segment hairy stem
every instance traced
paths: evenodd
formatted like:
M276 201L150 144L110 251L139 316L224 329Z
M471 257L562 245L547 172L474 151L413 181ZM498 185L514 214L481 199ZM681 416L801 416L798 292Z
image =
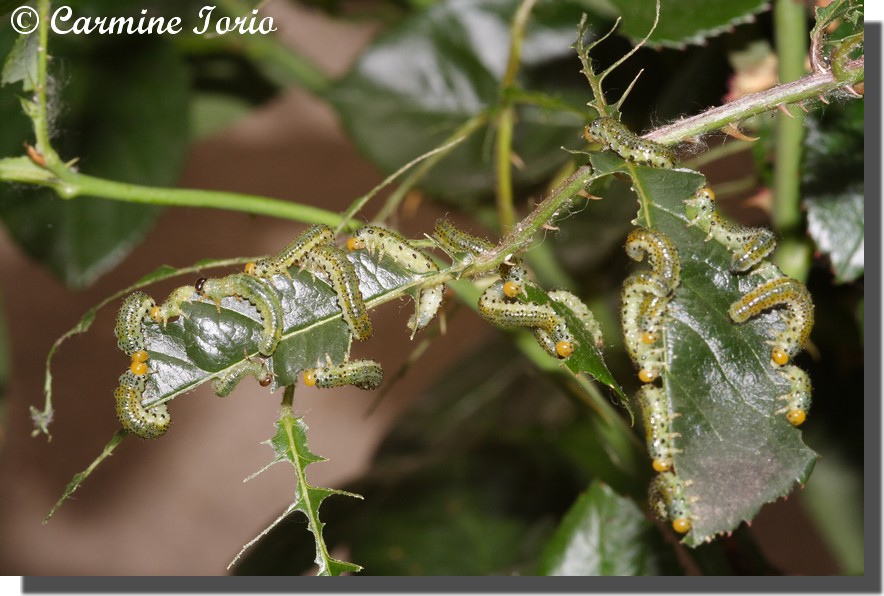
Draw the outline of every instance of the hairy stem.
M647 134L642 138L669 145L707 133L716 131L728 124L740 121L776 108L782 104L794 104L830 94L862 80L863 74L863 58L852 63L851 78L846 81L838 81L831 72L813 73L793 82L782 84L767 90L753 94L747 95L727 104L713 108L702 113L659 128Z

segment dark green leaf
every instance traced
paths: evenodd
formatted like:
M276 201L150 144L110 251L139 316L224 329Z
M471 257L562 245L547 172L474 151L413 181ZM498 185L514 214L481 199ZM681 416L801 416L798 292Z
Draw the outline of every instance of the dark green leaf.
M734 275L729 271L730 253L715 241L705 241L705 234L695 227L688 227L683 204L704 181L698 173L681 170L663 170L624 164L620 158L609 154L597 154L592 159L599 172L621 172L630 176L642 207L637 222L665 233L676 244L682 265L681 283L669 308L669 320L665 326L666 361L670 369L663 376L663 386L674 412L673 430L679 434L674 465L681 479L691 483L687 489L695 525L684 541L693 546L737 527L744 520L751 520L762 505L788 494L796 483L806 482L817 456L801 442L801 432L788 424L783 414L775 413L783 406L777 397L788 392L789 385L770 364L769 340L783 324L778 313L770 311L739 326L732 323L727 313L730 304L761 281L753 274Z
M441 144L465 121L499 102L499 89L509 50L509 25L518 3L513 0L459 0L439 4L410 16L382 35L363 53L350 73L331 88L330 98L361 151L386 171L393 171L411 159ZM518 111L513 150L526 165L514 173L517 185L541 182L568 158L558 147L575 141L584 120L570 113L529 107ZM489 130L484 128L451 153L422 182L423 187L438 195L453 199L490 192L496 179L489 165ZM523 51L527 79L549 67L550 60L571 56L579 10L569 1L539 6L528 26ZM576 65L555 79L578 82Z
M17 38L13 47L5 60L0 79L0 85L4 85L21 82L23 91L28 92L34 90L37 80L37 62L39 39L39 35L22 35Z
M71 65L65 80L69 85L63 89L66 108L57 124L63 135L55 147L65 159L80 158L79 166L86 173L127 182L156 185L172 185L176 181L188 139L187 113L188 85L187 73L181 60L169 44L157 39L144 39L124 44L94 47L94 54L79 56ZM151 227L158 213L158 208L83 197L64 202L50 190L3 187L0 196L0 215L15 240L30 254L70 285L84 286L115 265L137 244ZM17 123L14 127L4 128L0 144L0 154L22 154L22 145L30 136L9 87L4 89L0 95L3 122ZM122 69L116 58L123 52L126 56L126 67Z
M562 520L558 528L544 550L539 570L539 575L576 576L618 576L659 575L658 554L665 546L659 538L659 532L640 509L630 500L617 494L610 487L595 481L578 499Z
M186 315L165 325L148 321L144 323L145 342L156 374L150 374L145 394L162 403L191 390L211 377L240 363L247 357L257 356L262 327L258 313L248 301L224 298L219 312L214 303L187 302L182 307ZM276 376L274 387L296 384L298 372L326 362L326 354L335 363L343 362L349 352L351 334L342 318L333 289L325 283L317 280L309 272L293 272L291 277L275 276L272 282L281 303L284 315L284 330L282 340L267 364ZM363 252L348 255L356 267L363 296L367 302L387 294L415 278L381 266Z
M864 274L864 191L862 186L856 188L849 188L839 195L820 194L809 198L805 201L808 213L808 231L816 243L818 249L829 256L836 282L841 283L854 281Z
M528 300L533 303L548 304L561 316L565 318L569 329L574 336L577 343L574 353L565 361L565 365L576 375L584 371L600 382L613 389L621 400L625 397L621 388L609 371L600 350L595 344L591 335L585 330L583 325L569 308L548 298L545 292L530 286L527 289Z
M707 39L728 31L735 25L753 21L755 14L767 8L769 3L765 0L730 0L726 2L709 2L705 0L685 0L669 1L661 0L659 24L647 42L651 45L657 45L682 47L686 44L701 44ZM620 32L635 41L643 39L651 29L655 15L655 0L611 0L611 17L622 16Z
M271 464L287 461L295 468L297 479L294 501L281 516L262 532L262 536L295 511L302 513L307 519L309 531L313 534L315 547L315 561L320 576L338 576L344 573L354 573L361 570L360 566L331 557L323 535L324 524L319 519L319 509L325 499L333 495L340 495L362 498L358 495L338 490L313 486L308 483L305 470L309 465L326 460L310 451L307 441L307 427L302 418L292 416L290 407L284 406L282 414L277 423L277 434L268 442L277 456Z
M0 0L0 16L4 16L7 12L11 11L15 7L23 4L22 0Z
M836 281L840 283L853 281L864 274L864 101L855 101L832 108L821 117L808 117L802 184L808 216L808 231L820 251L829 257Z

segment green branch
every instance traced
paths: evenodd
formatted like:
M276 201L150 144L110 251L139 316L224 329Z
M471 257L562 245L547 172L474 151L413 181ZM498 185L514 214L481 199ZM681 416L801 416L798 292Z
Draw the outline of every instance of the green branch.
M512 144L515 115L515 110L508 90L516 87L516 78L521 60L521 50L529 17L536 0L523 0L519 6L512 23L510 32L511 42L507 66L499 88L500 110L497 120L496 151L497 197L497 209L501 230L508 231L515 222L515 213L513 205L512 166Z
M804 133L804 112L796 109L796 113L778 113L776 118L773 201L773 221L782 238L776 261L786 274L804 280L811 261L810 247L799 237L801 220L800 199L800 171ZM778 55L778 77L780 81L789 82L797 80L804 74L806 29L805 28L805 5L789 0L777 0L774 11L774 18Z
M831 72L813 73L793 82L782 84L764 91L744 96L727 104L713 108L702 113L659 128L643 136L643 138L667 145L671 145L681 141L719 130L725 126L774 109L783 104L796 104L841 91L863 79L863 59L852 62L848 80L837 80Z
M258 196L238 193L206 190L153 187L112 181L75 172L63 165L49 169L48 159L45 170L25 158L8 158L0 160L0 179L13 182L22 182L44 186L54 189L62 199L73 199L79 196L92 196L127 202L169 206L211 208L224 209L274 217L307 223L323 223L335 227L341 220L340 214L316 207Z

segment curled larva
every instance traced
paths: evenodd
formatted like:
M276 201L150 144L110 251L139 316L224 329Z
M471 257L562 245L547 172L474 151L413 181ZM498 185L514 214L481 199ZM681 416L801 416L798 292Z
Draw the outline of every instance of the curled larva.
M479 314L487 320L501 327L518 327L541 328L552 335L561 322L560 318L549 305L517 302L510 302L504 299L503 288L503 282L498 281L488 288L480 297L478 305Z
M344 252L335 246L327 245L318 245L302 259L304 267L314 272L324 272L336 294L339 307L342 311L342 315L352 334L359 340L365 340L371 336L373 329L359 286L358 280L353 263L348 260Z
M714 238L732 253L730 269L736 272L745 272L760 264L776 248L776 240L773 232L765 228L743 226L730 221L723 217L715 207L715 195L711 188L703 187L696 192L694 197L685 201L685 213L689 220L689 225L696 225L707 232L707 240Z
M283 316L281 304L275 291L260 280L245 274L237 273L221 278L202 279L197 282L196 287L201 296L213 299L220 313L220 302L225 297L237 296L246 300L256 308L261 318L262 324L262 336L258 347L261 354L268 356L272 354L280 341L283 329Z
M649 503L652 511L659 520L671 522L673 528L677 533L684 534L691 530L692 524L689 499L686 494L685 488L689 483L681 480L675 473L669 471L658 474L652 481L649 487Z
M366 249L371 253L379 253L381 257L388 256L398 265L408 271L415 273L431 273L439 270L430 257L410 245L406 239L395 231L382 227L369 225L363 227L356 231L355 236L347 245L350 250Z
M635 261L642 261L646 253L648 257L648 261L654 272L664 279L669 287L674 290L680 284L680 261L676 247L666 235L659 231L642 227L637 227L628 235L625 247L628 256Z
M331 245L334 240L334 231L329 226L322 224L316 224L307 229L276 255L253 262L247 263L244 270L245 273L256 277L271 277L275 274L289 275L289 268L300 263L305 256L316 247L322 245Z
M146 378L127 371L119 379L120 384L114 393L117 415L124 429L142 438L149 439L160 437L167 431L171 423L171 418L166 405L162 404L148 408L143 407L142 398L146 382Z
M661 297L648 293L646 293L640 306L639 317L639 328L641 341L646 344L654 344L660 338L663 325L670 300L670 297Z
M783 276L767 281L748 292L730 306L728 315L735 323L742 323L768 309L785 306L788 313L783 316L786 329L778 333L772 343L771 359L773 363L779 366L784 365L802 349L808 338L814 322L814 309L810 293L804 285L796 280Z
M478 307L479 314L487 320L501 327L524 327L532 329L540 346L552 356L556 358L566 358L572 353L576 345L575 341L564 319L558 315L552 307L546 304L526 303L506 300L503 288L505 282L497 281L480 296Z
M142 326L144 319L148 316L155 304L154 300L142 291L136 291L129 295L124 301L118 313L114 331L120 349L128 356L145 349L145 341Z
M550 332L543 328L534 328L533 333L538 344L551 356L555 358L567 358L573 353L577 346L577 344L564 320L560 318L553 332Z
M548 292L548 295L551 299L568 307L581 322L585 331L592 337L596 347L600 349L604 347L604 339L602 333L601 327L588 307L575 295L565 290L556 290Z
M348 240L347 246L351 251L364 249L372 253L378 253L381 258L387 256L404 269L413 273L427 274L437 272L438 268L429 256L411 246L405 238L396 232L382 227L369 225L360 228L352 238ZM444 288L442 284L432 284L422 288L415 304L415 312L406 325L415 333L426 327L434 318L442 304Z
M647 448L652 461L652 468L659 473L670 471L673 467L673 455L680 452L675 446L675 439L681 435L672 431L672 421L678 414L672 413L669 402L663 389L652 384L645 384L639 389L638 398L645 430Z
M438 219L435 225L433 236L442 248L448 253L453 256L458 255L467 255L471 257L477 256L482 253L492 250L494 246L491 242L472 235L461 230L445 219Z
M588 142L594 142L601 143L604 148L612 150L625 160L639 164L662 168L673 168L677 159L673 150L661 144L641 138L630 131L618 120L608 117L603 117L594 121L584 129L584 136Z
M790 382L790 390L788 394L778 396L778 400L786 402L786 406L775 412L779 414L785 414L790 424L797 427L805 422L810 408L811 400L811 384L806 372L794 365L784 366L780 373Z
M358 360L336 365L330 364L312 369L304 370L304 383L308 386L315 386L321 388L332 388L347 385L352 385L364 390L375 390L380 386L383 380L383 369L378 362L371 360Z
M266 363L262 361L254 361L246 359L221 373L212 380L212 388L215 394L219 397L225 397L230 394L243 378L250 375L255 377L261 386L266 387L273 381L273 373L266 368Z
M624 283L621 295L621 322L626 350L632 360L639 368L639 379L644 383L649 383L656 379L665 366L663 348L654 347L662 327L669 300L669 287L662 277L650 271L642 271L631 275Z
M181 307L183 303L189 301L194 297L195 289L193 285L188 285L179 287L172 291L163 303L153 306L150 311L150 317L156 322L166 324L169 319L181 316L185 316Z

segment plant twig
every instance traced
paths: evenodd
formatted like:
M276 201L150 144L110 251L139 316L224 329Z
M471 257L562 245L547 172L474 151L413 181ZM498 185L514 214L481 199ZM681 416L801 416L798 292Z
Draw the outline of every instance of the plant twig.
M734 101L708 110L694 116L677 121L649 132L643 138L667 145L671 145L684 140L719 130L724 126L775 109L782 104L794 104L834 93L862 79L863 59L855 61L855 69L850 72L854 75L846 81L837 81L831 72L813 73L793 82L782 84L764 91L744 96Z

